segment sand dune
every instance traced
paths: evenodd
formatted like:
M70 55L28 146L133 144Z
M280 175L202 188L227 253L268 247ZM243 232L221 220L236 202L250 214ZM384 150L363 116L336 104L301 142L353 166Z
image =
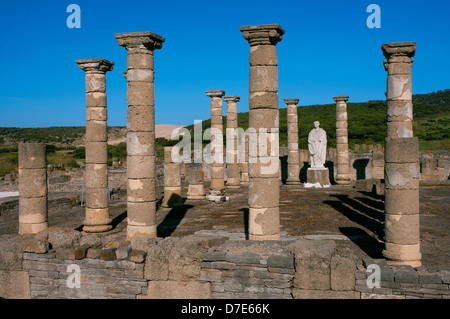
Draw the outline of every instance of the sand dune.
M179 125L162 124L158 124L156 125L155 126L155 136L156 138L161 137L163 137L167 139L170 139L171 135L173 130L177 130L185 126Z

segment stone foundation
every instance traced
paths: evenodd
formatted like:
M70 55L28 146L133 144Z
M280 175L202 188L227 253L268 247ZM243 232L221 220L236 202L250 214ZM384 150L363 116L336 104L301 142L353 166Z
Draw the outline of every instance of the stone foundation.
M276 241L239 241L216 237L193 235L182 237L152 238L138 237L129 242L118 243L112 246L103 242L95 235L60 229L50 229L47 234L42 233L25 238L20 243L17 235L3 235L0 257L0 298L21 298L44 299L68 298L81 299L89 298L122 299L303 299L368 299L425 298L450 299L450 270L434 271L419 267L388 265L384 259L362 259L355 256L350 249L338 241L299 239ZM367 268L374 263L380 267L380 288L369 288L367 282L373 272ZM67 281L74 283L75 269L79 269L80 287L69 288Z
M305 187L325 187L330 186L329 172L329 168L320 169L312 168L308 168L307 173L307 183L304 184Z

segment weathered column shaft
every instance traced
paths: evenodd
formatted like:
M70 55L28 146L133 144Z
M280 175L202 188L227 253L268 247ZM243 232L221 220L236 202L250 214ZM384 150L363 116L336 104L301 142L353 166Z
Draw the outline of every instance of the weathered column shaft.
M285 99L284 101L287 105L287 137L289 153L288 154L288 174L286 184L291 185L300 184L299 173L300 173L299 158L298 135L298 118L297 105L300 99Z
M34 234L39 232L48 228L47 218L48 214L47 198L48 200L47 171L46 145L39 143L19 143L18 148L19 180L19 228L18 232L20 235L27 234Z
M346 185L350 184L349 167L348 135L348 125L347 106L348 96L337 96L333 98L336 103L336 140L337 162L337 166L336 183L340 185Z
M239 164L238 161L238 139L237 130L238 126L237 113L237 103L241 98L237 96L225 96L223 100L227 102L227 123L226 146L226 157L227 177L226 188L240 188Z
M175 207L182 206L181 195L181 164L177 163L172 160L172 151L173 147L164 147L164 196L163 201L161 205L163 207Z
M372 153L372 163L371 167L372 179L384 179L384 166L385 168L384 152L380 150L376 149L373 149L371 153Z
M108 160L107 145L107 114L106 91L106 72L113 70L114 63L103 59L80 59L75 61L81 69L85 71L86 95L86 168L85 176L86 190L86 210L83 230L87 232L101 232L110 230L112 228L108 202L108 169L107 164Z
M243 159L243 163L239 163L241 173L240 176L240 184L245 186L248 185L249 181L249 140L247 136L245 136L241 143L245 143L245 153Z
M119 45L127 48L127 101L128 105L127 114L127 176L128 180L127 195L127 241L139 236L156 237L156 205L155 182L155 128L154 107L155 103L154 90L154 67L153 50L161 48L165 38L150 32L135 32L133 33L123 33L115 35Z
M386 94L387 98L387 137L385 141L385 246L383 254L392 264L406 264L415 267L421 266L419 212L419 180L420 172L418 139L413 137L412 124L413 115L411 74L412 58L415 53L416 46L415 42L404 42L383 44L382 48L384 56L388 59L383 63L388 74Z
M250 44L249 100L249 128L255 129L258 140L257 154L249 153L249 188L248 192L249 212L249 240L280 240L279 203L279 171L278 132L279 126L278 93L278 76L276 43L281 41L284 30L277 24L270 25L244 26L240 28L243 36ZM267 140L263 141L265 137L263 131L267 131Z
M214 160L211 164L211 180L210 189L225 189L224 174L223 151L223 130L222 107L222 97L226 92L222 90L208 90L205 94L211 98L211 127L212 131L211 136L211 140L212 150L211 155Z
M191 199L196 200L205 199L206 196L204 188L203 181L202 163L189 163L189 172L188 181L189 183L187 195L187 199Z

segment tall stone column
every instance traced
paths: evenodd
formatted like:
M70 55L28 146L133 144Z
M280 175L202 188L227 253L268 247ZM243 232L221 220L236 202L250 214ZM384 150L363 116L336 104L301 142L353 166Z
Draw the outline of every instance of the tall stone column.
M292 185L296 185L300 184L299 174L300 172L299 159L298 136L298 118L297 105L300 99L283 99L287 106L287 136L289 153L288 154L288 176L285 184Z
M211 142L212 147L213 145L213 150L211 154L212 158L215 158L215 155L221 153L222 155L215 159L211 164L211 180L210 189L225 189L224 175L223 154L223 139L216 140L216 135L215 137L212 131ZM222 107L222 97L226 92L222 90L207 90L205 94L211 98L211 129L216 129L218 134L220 132L223 138L223 132Z
M48 197L46 145L39 143L19 143L18 148L19 180L19 228L18 232L20 235L27 234L34 234L39 232L48 228L47 216L48 208L47 201Z
M419 178L420 172L418 139L413 136L413 129L412 80L411 76L412 58L415 54L416 46L415 42L385 43L381 48L386 59L383 63L388 74L386 95L387 99L387 137L385 141L385 248L382 254L393 264L405 264L416 267L421 265L419 217Z
M79 59L75 61L81 69L85 71L86 94L86 170L85 174L86 192L86 210L83 230L87 232L103 232L112 229L108 201L108 170L107 163L108 159L107 144L107 114L106 91L106 72L113 70L114 63L103 59Z
M238 152L237 127L238 129L237 110L237 104L240 100L240 96L225 96L223 101L227 102L227 123L226 146L226 155L227 161L226 165L227 169L227 177L226 188L240 188L240 177L239 173ZM229 130L231 134L227 134Z
M248 136L245 136L242 142L245 142L245 152L244 156L243 161L240 165L240 172L241 170L240 179L240 184L244 186L247 186L249 182L249 175L248 171L249 167L249 141Z
M244 26L240 28L243 36L250 44L250 53L249 60L250 64L249 81L249 128L255 129L258 140L257 154L250 152L249 157L249 187L248 191L249 213L249 240L280 240L279 201L279 137L278 82L278 76L276 44L281 40L285 30L277 24L264 25ZM264 138L263 131L267 131L268 145L265 150L261 142Z
M161 205L163 207L177 207L182 206L181 189L181 164L177 163L172 160L172 151L173 147L164 147L164 194L163 201Z
M349 166L348 136L347 110L347 106L348 96L335 96L333 98L336 103L336 138L337 160L337 171L335 180L337 184L342 185L350 185Z
M127 102L128 106L127 113L127 176L128 180L127 195L127 241L139 236L156 237L156 221L155 166L155 127L154 108L155 104L154 89L154 66L153 51L161 48L165 38L150 32L135 32L133 33L121 33L115 35L119 45L127 48Z
M189 163L189 172L188 181L189 183L187 195L187 199L198 200L205 199L206 197L203 182L204 181L202 169L202 163Z

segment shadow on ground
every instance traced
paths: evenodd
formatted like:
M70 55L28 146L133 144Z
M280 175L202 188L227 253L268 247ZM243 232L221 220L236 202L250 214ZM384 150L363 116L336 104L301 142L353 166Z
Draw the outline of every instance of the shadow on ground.
M167 237L171 235L176 229L178 227L185 216L188 210L194 207L193 205L187 205L183 204L183 206L179 207L175 207L171 208L167 215L166 215L164 219L157 227L157 237Z
M384 203L364 197L357 197L353 198L342 194L333 194L329 195L337 200L326 200L322 202L328 205L341 214L362 227L339 227L340 232L346 236L372 258L383 258L382 251L384 247L383 243L384 233L384 212L383 214Z

